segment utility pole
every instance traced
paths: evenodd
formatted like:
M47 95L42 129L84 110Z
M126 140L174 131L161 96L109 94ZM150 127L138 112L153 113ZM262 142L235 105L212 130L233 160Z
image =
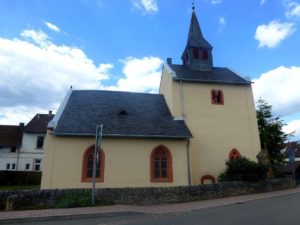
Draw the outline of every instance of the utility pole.
M92 186L92 204L94 207L95 203L95 194L96 176L96 170L99 163L99 156L98 158L100 147L101 147L102 133L103 125L101 124L96 126L96 140L94 153L93 158L93 169ZM99 174L100 176L100 173Z

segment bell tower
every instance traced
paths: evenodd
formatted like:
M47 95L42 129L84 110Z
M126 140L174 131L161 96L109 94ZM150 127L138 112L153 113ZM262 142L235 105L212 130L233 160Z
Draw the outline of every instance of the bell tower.
M194 5L192 8L192 11L193 9L190 25L187 43L185 48L181 57L183 64L193 70L208 71L212 71L213 66L212 51L213 48L208 41L204 38L196 16L195 9Z

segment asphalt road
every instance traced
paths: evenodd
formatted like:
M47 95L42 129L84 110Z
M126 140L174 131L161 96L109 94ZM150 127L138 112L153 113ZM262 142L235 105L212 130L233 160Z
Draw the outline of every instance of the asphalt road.
M159 225L300 225L300 193L289 195L254 201L232 205L212 208L201 210L182 213L166 214L155 214L136 215L117 217L87 218L83 219L69 220L44 221L25 223L17 223L20 225L35 225L39 224L48 225L134 225L150 225L154 224Z

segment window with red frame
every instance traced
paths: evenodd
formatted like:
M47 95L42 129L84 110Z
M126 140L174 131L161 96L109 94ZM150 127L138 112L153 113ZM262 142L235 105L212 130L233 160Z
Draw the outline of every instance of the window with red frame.
M208 51L207 50L203 50L202 53L202 60L207 60L208 58Z
M199 55L199 49L195 48L193 50L193 58L195 59L199 59L200 58Z
M231 161L237 159L237 158L241 157L241 155L239 151L235 149L232 149L229 155L229 160Z
M189 56L187 52L186 51L185 58L185 59L186 64L189 60Z
M222 90L211 90L211 100L212 104L216 104L223 105L224 103L224 96Z
M94 149L94 145L92 146L90 146L85 152L83 156L82 169L82 182L90 182L92 181L93 171L93 167ZM103 150L101 149L98 154L98 158L96 166L96 181L99 182L103 182L104 180L104 168L105 158Z
M151 182L173 182L172 161L172 157L170 151L164 146L158 146L152 151L151 156L150 162L151 176Z

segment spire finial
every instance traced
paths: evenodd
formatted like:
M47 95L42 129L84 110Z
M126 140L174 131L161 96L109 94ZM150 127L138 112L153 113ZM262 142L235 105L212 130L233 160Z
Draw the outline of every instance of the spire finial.
M194 0L192 2L192 9L194 13L195 7Z

